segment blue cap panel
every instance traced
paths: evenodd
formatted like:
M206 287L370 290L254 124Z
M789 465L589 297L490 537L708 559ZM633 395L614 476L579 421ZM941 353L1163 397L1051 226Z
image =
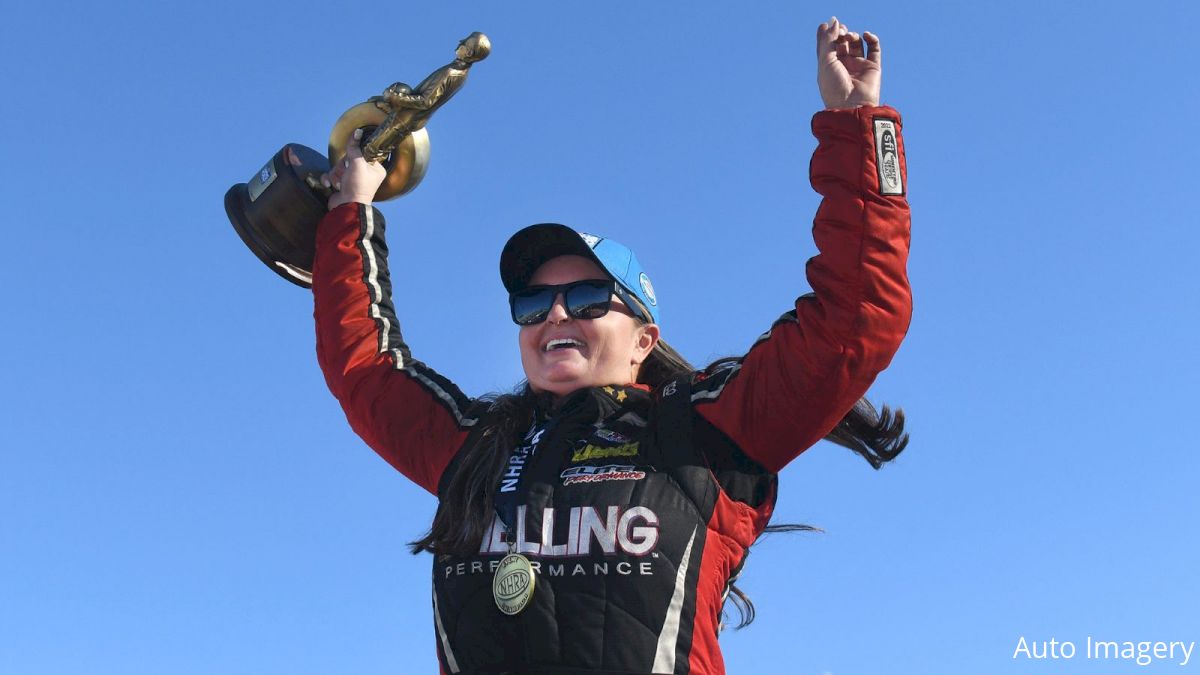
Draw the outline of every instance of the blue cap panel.
M611 239L599 239L592 249L598 261L621 286L639 300L651 314L653 324L659 322L658 314L657 301L648 277L633 253L629 248ZM591 236L581 232L581 236L586 242Z

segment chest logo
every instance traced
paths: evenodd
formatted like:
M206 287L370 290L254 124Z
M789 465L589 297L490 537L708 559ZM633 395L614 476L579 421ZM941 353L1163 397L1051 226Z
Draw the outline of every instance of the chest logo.
M577 462L618 457L633 457L639 455L639 442L631 442L615 446L605 447L593 444L589 444L573 453L571 462Z
M610 429L604 428L597 428L594 434L595 437L604 441L615 444L620 444L629 443L631 439L624 435Z
M517 553L543 558L580 557L621 554L633 556L645 556L655 551L659 537L660 517L646 506L623 506L613 505L605 507L581 506L562 508L528 509L526 505L517 506L516 534L511 546L505 539L505 526L498 516L494 519L490 532L484 538L479 551L480 555ZM506 592L519 590L518 578L514 578L512 584L501 584L501 591ZM447 566L446 571L447 579L455 571L455 566ZM567 521L565 531L561 525L563 519ZM565 533L565 539L555 539L556 534L561 538Z
M571 467L562 472L560 476L565 487L574 484L626 480L640 480L645 478L646 473L631 465L606 465L602 466L583 466Z

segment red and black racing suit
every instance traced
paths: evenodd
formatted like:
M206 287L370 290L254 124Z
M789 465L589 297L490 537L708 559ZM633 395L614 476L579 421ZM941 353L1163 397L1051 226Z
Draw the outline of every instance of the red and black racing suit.
M472 557L436 556L433 562L434 630L442 672L501 672L724 673L717 637L719 616L728 585L772 514L778 470L830 431L891 361L908 328L912 301L905 267L911 235L899 114L888 106L816 113L812 126L819 143L810 166L812 186L823 196L813 230L819 254L807 261L806 274L813 291L803 296L741 358L652 392L638 386L585 389L574 393L554 411L540 411L527 439L530 460L521 469L528 489L516 517L516 546L537 566L537 584L531 605L516 616L505 616L495 606L490 585L497 561L508 551L498 523ZM349 203L331 211L319 228L313 283L319 362L353 429L391 465L434 495L444 489L462 451L488 423L488 409L410 354L393 311L382 215L371 206Z

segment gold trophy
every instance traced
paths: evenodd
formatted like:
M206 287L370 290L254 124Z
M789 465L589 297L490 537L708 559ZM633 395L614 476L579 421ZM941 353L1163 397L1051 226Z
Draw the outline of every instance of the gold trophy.
M382 201L401 196L416 187L424 177L429 159L429 140L425 126L431 115L464 85L470 66L488 56L491 48L486 34L474 32L458 44L453 61L430 74L415 88L398 81L382 93L348 109L335 123L328 141L328 158L305 146L288 142L250 181L232 186L225 195L225 208L232 225L245 244L265 264L288 281L306 288L310 287L317 226L327 210L325 206L332 191L319 183L320 176L345 157L347 146L355 130L363 129L362 154L367 161L383 162L388 172L374 199Z

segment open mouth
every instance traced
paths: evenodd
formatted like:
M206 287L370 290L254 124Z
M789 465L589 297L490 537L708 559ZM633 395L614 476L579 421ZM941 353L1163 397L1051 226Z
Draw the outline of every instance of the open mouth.
M582 341L572 338L560 338L548 341L543 348L543 352L551 352L570 348L581 349L586 346Z

